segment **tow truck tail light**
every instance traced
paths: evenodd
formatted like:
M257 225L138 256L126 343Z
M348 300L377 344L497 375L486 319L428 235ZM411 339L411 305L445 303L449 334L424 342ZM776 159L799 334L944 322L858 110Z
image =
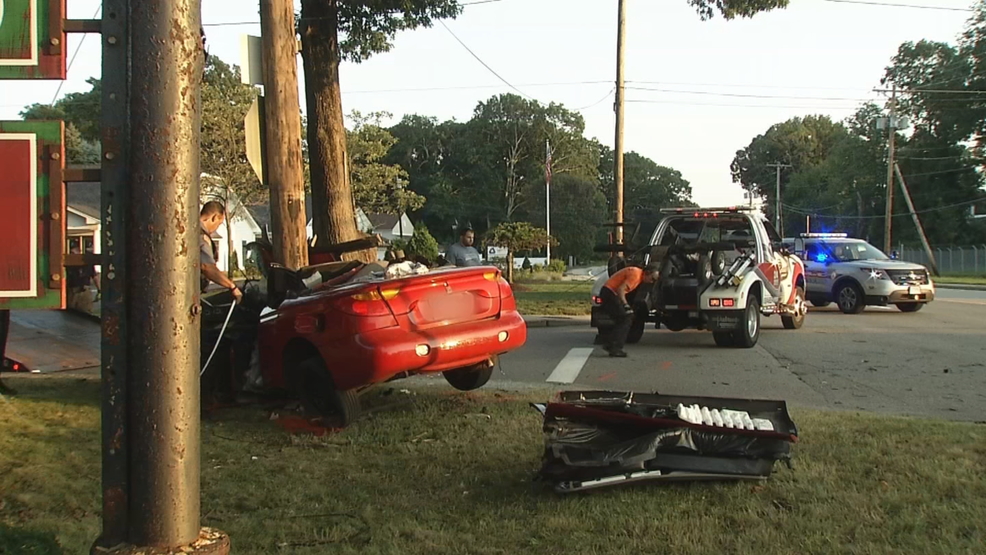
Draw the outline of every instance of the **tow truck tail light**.
M733 299L722 299L722 306L728 308L734 307L735 305L735 300Z
M713 298L709 300L709 306L712 307L719 307L721 304L721 300L716 298Z
M598 306L602 304L602 300L601 297L597 296L593 296L592 299L593 304Z

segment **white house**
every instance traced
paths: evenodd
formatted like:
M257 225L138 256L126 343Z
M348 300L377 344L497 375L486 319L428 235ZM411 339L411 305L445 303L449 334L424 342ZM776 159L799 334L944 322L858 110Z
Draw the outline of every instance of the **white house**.
M67 218L66 225L67 247L78 246L82 252L101 253L100 182L77 182L66 184L66 197ZM227 208L227 212L231 215L231 229L234 249L241 270L243 266L243 246L261 237L261 228L253 219L250 213L234 198ZM225 223L212 237L219 250L218 267L225 272L229 272L227 231ZM214 199L204 180L201 203Z
M398 240L408 240L414 235L414 226L405 213L399 219L396 215L382 214L367 214L362 209L356 208L356 224L359 231L369 234L379 234L388 244ZM270 210L268 205L251 205L246 207L261 230L265 228L270 234ZM306 195L305 201L306 217L306 233L309 240L313 237L313 216L311 195ZM379 247L378 252L378 258L382 260L386 253L388 247Z
M227 226L232 237L232 247L237 261L238 269L242 270L244 261L244 246L260 238L262 234L262 228L254 219L250 210L240 202L234 193L230 193L230 199L224 199L225 192L212 184L207 174L203 174L200 197L202 204L211 200L225 201L227 219L211 237L218 250L217 267L223 271L229 273L229 251L230 243L227 239Z

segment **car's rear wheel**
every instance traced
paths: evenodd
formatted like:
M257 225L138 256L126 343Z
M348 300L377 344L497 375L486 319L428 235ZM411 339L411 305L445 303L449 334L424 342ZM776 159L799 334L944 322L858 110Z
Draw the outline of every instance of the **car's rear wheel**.
M735 337L734 332L724 331L713 331L713 337L716 345L720 347L731 347L735 346Z
M358 394L355 390L339 391L334 385L331 375L320 357L312 357L302 362L298 368L297 393L307 413L317 415L327 419L334 419L338 422L340 427L345 427L354 422L359 418L361 410Z
M750 295L739 329L734 332L734 341L737 346L743 348L751 348L755 346L759 338L761 326L760 320L761 316L759 298Z
M865 309L865 298L862 289L854 283L848 282L839 286L835 295L837 304L840 310L846 314L859 314Z
M790 316L782 315L782 322L785 329L800 329L804 322L807 311L807 306L805 301L804 288L800 286L796 287L795 304L795 314Z
M453 387L461 391L469 391L477 389L483 386L490 380L493 370L493 365L486 363L482 363L476 365L443 372L443 375L448 383Z
M916 312L922 309L925 303L897 303L896 306L900 311L908 313L912 312Z

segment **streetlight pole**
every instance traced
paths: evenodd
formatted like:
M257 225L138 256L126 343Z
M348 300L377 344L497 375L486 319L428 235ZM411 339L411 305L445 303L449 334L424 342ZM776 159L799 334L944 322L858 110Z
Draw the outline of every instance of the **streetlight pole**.
M775 204L775 227L779 233L784 234L783 232L781 214L781 169L793 167L788 164L775 163L766 165L776 169L776 181Z
M889 104L888 135L888 160L887 181L886 198L885 219L884 252L891 253L892 245L892 218L894 187L895 145L895 140L897 124L896 119L896 86L895 83L892 87L891 98Z
M551 186L552 170L551 166L552 162L552 154L549 140L546 140L546 234L548 237L546 248L546 266L551 262L551 242L550 235L551 231L550 224L550 190Z

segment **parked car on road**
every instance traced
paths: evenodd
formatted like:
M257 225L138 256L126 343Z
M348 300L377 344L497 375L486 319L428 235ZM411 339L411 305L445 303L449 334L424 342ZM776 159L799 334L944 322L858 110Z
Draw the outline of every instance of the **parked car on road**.
M904 312L916 312L935 299L935 287L925 266L892 259L876 247L861 239L850 238L846 233L803 233L796 239L789 239L806 262L807 299L815 306L824 307L834 302L844 314L859 314L869 305L884 306L892 304Z

